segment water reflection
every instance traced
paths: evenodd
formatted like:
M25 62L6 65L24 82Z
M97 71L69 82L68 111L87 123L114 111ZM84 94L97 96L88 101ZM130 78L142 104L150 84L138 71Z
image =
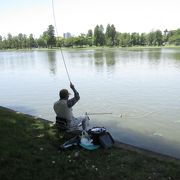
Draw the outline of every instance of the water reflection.
M176 52L171 54L172 58L179 61L180 59L180 52Z
M115 51L109 51L107 50L106 52L98 51L94 51L94 55L95 65L104 65L106 64L108 66L114 66L116 62L116 56L117 58L116 53Z
M100 51L94 51L94 55L95 65L104 65L104 54Z
M106 63L108 66L114 66L116 61L116 54L115 53L117 52L113 51L107 51L109 52L105 53Z
M35 64L35 55L34 51L17 51L19 52L13 51L4 51L0 53L0 63L2 70L17 70L15 69L27 70L28 68L31 69Z
M148 55L148 60L152 62L154 63L152 64L157 64L161 61L159 61L161 58L161 50L159 49L155 50L153 50L149 51L148 49L147 57Z
M48 59L50 72L55 75L57 70L56 61L56 51L47 51L47 55Z

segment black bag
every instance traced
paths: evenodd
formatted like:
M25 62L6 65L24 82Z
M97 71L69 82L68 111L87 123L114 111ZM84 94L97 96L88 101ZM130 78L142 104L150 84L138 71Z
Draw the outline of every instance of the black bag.
M112 147L112 146L114 143L114 141L112 137L109 132L105 132L105 133L99 136L99 142L102 147L106 149Z
M94 127L88 131L88 133L93 140L93 144L97 145L101 145L104 148L110 148L114 143L114 141L112 137L109 132L108 133L104 127Z
M100 145L99 138L99 137L105 133L106 131L107 130L103 127L93 127L93 128L88 130L88 133L93 141L93 144L98 145Z

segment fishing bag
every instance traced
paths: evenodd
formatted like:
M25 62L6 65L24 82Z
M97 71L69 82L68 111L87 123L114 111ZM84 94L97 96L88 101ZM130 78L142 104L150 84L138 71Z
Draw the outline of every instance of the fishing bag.
M108 133L104 127L93 127L92 129L88 130L88 133L93 141L93 144L97 145L101 145L102 147L106 149L106 148L110 148L114 143L114 141L112 137L109 132Z
M93 144L98 145L100 144L99 139L99 137L105 133L106 131L107 130L103 127L93 127L93 128L88 130L88 133L93 141Z
M102 147L106 149L111 147L114 143L114 141L110 133L109 132L105 132L105 133L99 136L99 142Z

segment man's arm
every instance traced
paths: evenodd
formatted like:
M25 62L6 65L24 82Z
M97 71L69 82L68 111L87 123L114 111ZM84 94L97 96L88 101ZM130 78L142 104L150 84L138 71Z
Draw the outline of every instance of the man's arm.
M73 106L73 105L77 103L80 98L79 94L72 83L70 83L70 87L73 91L74 93L74 97L66 102L68 103L67 104L69 108Z

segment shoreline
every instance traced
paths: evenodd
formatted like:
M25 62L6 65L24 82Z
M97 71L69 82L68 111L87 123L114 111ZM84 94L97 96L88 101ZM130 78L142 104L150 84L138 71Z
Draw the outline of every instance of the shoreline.
M160 160L171 161L179 161L180 163L180 159L178 159L178 158L163 154L149 150L139 147L135 146L122 142L119 141L115 139L115 143L114 143L113 147L120 149L122 149L138 153L139 154L147 156L154 158L156 158ZM20 114L36 120L36 119L46 123L52 124L53 126L54 122L35 116L24 113L17 111L14 110L6 107L0 106L0 110L5 110L5 111L17 114Z
M172 48L176 49L180 49L180 46L170 45L168 46L136 46L126 47L116 46L112 47L104 46L99 47L95 46L89 47L90 46L84 47L61 47L62 50L90 50L107 49L120 49L125 50L125 49L129 50L138 49L164 49L162 48L167 49L172 49ZM53 47L52 49L50 48L34 48L28 49L30 48L24 49L0 49L0 52L9 51L9 52L12 51L37 51L35 50L40 51L47 51L60 50L60 47Z

